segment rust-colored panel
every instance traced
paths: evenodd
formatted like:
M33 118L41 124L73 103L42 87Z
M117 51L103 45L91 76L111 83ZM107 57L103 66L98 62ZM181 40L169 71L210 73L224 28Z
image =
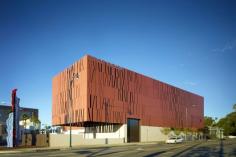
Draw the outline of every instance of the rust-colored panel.
M89 121L97 122L116 123L127 123L127 118L135 118L140 119L141 125L187 128L199 128L203 127L203 117L204 101L203 97L197 95L148 77L95 58L90 56L86 56L56 76L53 80L53 125L64 125L68 124L68 100L68 80L72 75L72 73L79 73L80 77L78 81L74 80L74 85L72 89L73 110L78 110L78 118L76 118L76 112L72 123L86 122Z
M72 92L72 123L76 123L80 122L87 121L87 56L86 56L82 58L82 59L75 63L70 67L66 69L62 72L57 75L53 78L52 89L52 124L55 125L68 125L69 121L69 107L70 101L69 97L70 97L69 93L70 83L69 85L70 80L68 80L72 77L73 73L78 73L79 75L79 79L75 79L73 82L71 90Z

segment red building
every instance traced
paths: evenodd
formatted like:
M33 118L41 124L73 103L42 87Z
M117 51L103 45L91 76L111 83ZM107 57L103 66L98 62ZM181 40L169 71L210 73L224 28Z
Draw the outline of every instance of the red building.
M150 128L155 132L155 127L191 128L196 129L203 127L204 99L203 97L154 79L135 72L95 58L87 55L57 75L53 79L53 86L52 119L53 125L57 125L68 126L70 122L75 126L85 127L85 132L105 132L102 130L111 130L116 131L115 126L119 128L123 125L125 125L125 136L128 141L142 141L142 127L143 126ZM79 78L77 79L73 79L73 74L78 74ZM136 139L132 140L132 134L136 134L137 132Z

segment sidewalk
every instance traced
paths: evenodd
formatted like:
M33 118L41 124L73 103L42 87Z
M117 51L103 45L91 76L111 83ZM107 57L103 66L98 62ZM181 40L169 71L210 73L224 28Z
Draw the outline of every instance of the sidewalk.
M141 145L145 145L160 144L165 142L139 142L137 143L129 143L115 144L111 144L93 145L89 145L73 146L72 148L66 147L36 147L24 148L20 147L18 148L14 148L0 147L0 154L17 153L33 152L54 151L66 150L87 149L92 149L108 147L120 147L124 146Z
M57 148L43 147L39 147L23 148L22 147L16 148L12 148L0 147L0 154L16 153L31 152L46 151L56 151L61 150Z

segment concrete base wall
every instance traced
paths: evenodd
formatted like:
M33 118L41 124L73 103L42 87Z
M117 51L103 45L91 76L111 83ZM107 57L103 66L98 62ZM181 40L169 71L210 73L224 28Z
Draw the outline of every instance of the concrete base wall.
M158 141L165 141L168 137L169 136L165 135L161 132L162 128L162 127L145 126L144 126L141 126L140 129L140 141L143 142Z
M86 145L108 144L115 144L126 143L127 141L127 124L123 124L116 132L108 133L96 133L95 138L93 133L85 133L81 132L77 134L72 134L72 144L73 146ZM164 141L169 137L161 132L162 128L163 127L144 126L140 126L140 142ZM52 147L62 147L69 146L69 134L50 134L50 141L49 145Z
M124 139L120 138L114 139L116 138L110 139L84 139L82 135L72 135L72 146L87 145L91 145L108 144L117 144L124 143ZM64 147L69 146L69 135L67 134L50 134L49 136L50 140L49 145L51 147Z
M126 137L127 127L126 123L125 125L124 123L116 132L104 133L95 133L95 135L92 133L81 133L84 134L84 138L87 139L94 139L94 135L96 138L97 139L105 139L103 138L113 139L122 138L122 139Z

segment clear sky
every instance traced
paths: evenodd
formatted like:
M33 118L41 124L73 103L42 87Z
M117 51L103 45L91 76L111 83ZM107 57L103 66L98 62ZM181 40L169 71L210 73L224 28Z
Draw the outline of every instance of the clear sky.
M132 0L106 0L66 1L56 0L42 1L34 0L24 1L0 0L0 102L10 103L10 93L13 88L18 88L18 95L21 99L21 106L38 108L42 123L51 124L52 90L52 77L79 59L86 53L96 57L135 71L170 84L198 94L205 97L205 115L220 118L232 111L232 106L236 101L236 1L220 0L222 1L198 0L173 1L165 0Z

